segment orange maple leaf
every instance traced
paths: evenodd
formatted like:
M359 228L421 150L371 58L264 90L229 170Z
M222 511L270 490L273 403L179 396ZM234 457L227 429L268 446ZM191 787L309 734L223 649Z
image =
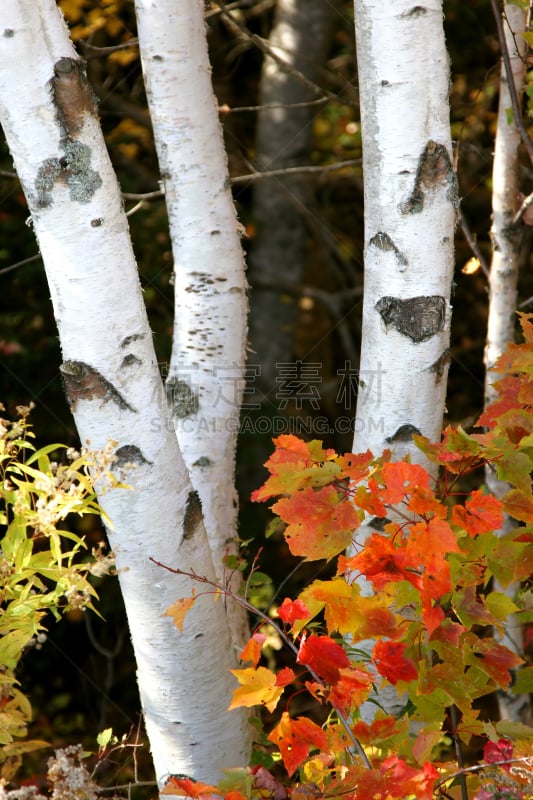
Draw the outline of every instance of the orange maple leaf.
M202 798L202 800L207 800L210 798L220 798L220 793L217 787L213 786L185 777L175 775L171 775L166 781L164 786L159 794L177 795L184 796L191 798Z
M408 580L419 589L421 585L421 579L415 571L419 568L419 560L412 556L403 548L399 548L388 537L373 532L367 539L363 551L348 559L341 558L340 563L344 572L355 570L366 576L373 584L377 590L381 590L390 582L404 580Z
M430 477L427 471L421 466L417 464L413 464L403 461L384 464L381 469L381 473L385 488L381 492L381 498L385 504L396 504L402 502L406 496L412 494L417 488L429 488Z
M333 706L344 714L348 714L363 703L369 696L375 679L374 676L363 667L351 667L339 669L339 677L336 683L332 687L326 698Z
M502 502L492 495L485 495L479 490L475 490L467 500L464 506L454 506L452 510L452 519L453 523L464 529L470 537L480 534L499 530L503 523L503 506Z
M288 526L284 534L292 555L302 556L308 560L329 559L346 549L351 542L353 530L360 526L360 519L356 509L350 500L339 500L339 494L333 486L326 486L316 490L308 487L287 498L282 498L273 505L272 509Z
M193 588L191 597L187 598L179 599L172 604L164 613L163 616L171 616L175 625L182 634L183 630L183 626L186 614L194 604L196 599L194 595L194 590Z
M252 662L253 666L256 667L260 659L262 651L262 646L267 638L266 635L256 632L251 637L248 641L239 655L239 659L243 661L248 661Z
M290 777L309 755L311 747L323 751L327 749L327 738L325 732L309 719L303 717L291 719L288 713L284 712L278 724L269 734L268 739L278 747L285 767Z

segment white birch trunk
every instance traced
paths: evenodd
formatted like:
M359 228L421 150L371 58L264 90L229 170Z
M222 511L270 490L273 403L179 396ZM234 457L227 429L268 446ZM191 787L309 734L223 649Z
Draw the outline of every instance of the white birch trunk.
M492 256L489 280L489 308L485 354L485 406L497 400L497 393L492 382L498 377L490 371L509 343L515 340L516 308L520 253L523 236L523 224L513 225L512 220L519 206L518 152L520 134L513 116L508 76L502 59L498 113L492 179ZM503 10L503 26L517 95L521 97L526 71L527 44L522 34L528 29L528 12L512 3L505 3ZM531 705L527 696L498 692L500 718L531 723ZM522 626L510 623L501 642L521 657L524 653ZM488 465L485 473L487 488L499 499L509 490L508 484L498 479L495 470ZM506 515L502 533L512 530L516 526L514 521ZM511 599L519 587L513 584L503 590Z
M168 211L174 262L175 302L175 323L172 354L167 383L167 392L181 450L201 502L218 580L224 580L223 557L236 551L236 496L234 488L235 450L244 380L247 304L243 254L229 182L226 157L216 102L213 92L201 0L135 0L144 77ZM233 612L242 619L238 606Z
M365 219L365 276L359 388L355 426L354 452L370 449L376 456L388 447L397 461L409 455L412 461L434 471L412 441L412 433L420 433L432 440L440 439L447 381L451 308L450 295L453 272L453 240L458 196L452 164L448 98L449 68L444 39L442 0L432 0L419 7L408 1L354 0L363 150ZM371 519L357 537L360 544L373 525ZM394 691L391 698L380 696L388 707L394 706ZM372 717L370 705L362 713Z
M114 526L110 538L116 557L137 663L140 694L158 782L171 772L180 772L209 781L218 780L221 768L241 763L247 754L246 716L225 712L231 697L232 682L228 672L234 661L223 604L202 597L188 616L182 636L164 611L179 597L190 595L190 582L153 565L150 556L172 566L214 575L200 512L168 416L120 194L83 71L54 0L3 0L0 6L0 119L24 190L47 273L63 354L62 374L82 444L98 450L110 440L132 490L113 490L99 497Z

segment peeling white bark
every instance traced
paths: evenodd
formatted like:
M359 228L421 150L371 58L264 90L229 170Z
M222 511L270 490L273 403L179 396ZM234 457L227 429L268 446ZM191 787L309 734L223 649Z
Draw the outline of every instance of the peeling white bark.
M215 98L213 92L201 0L136 0L139 39L146 87L169 217L174 261L175 302L175 327L167 390L180 447L194 486L200 497L217 576L224 579L223 559L229 553L236 553L236 499L233 483L236 442L244 380L247 304L243 254L229 182L225 151Z
M111 439L132 490L113 490L99 497L114 526L109 538L114 549L137 663L140 694L158 780L178 771L208 781L217 781L222 768L246 761L248 740L245 714L225 712L231 698L232 682L227 670L235 663L223 604L203 597L189 613L182 636L164 612L178 597L190 595L191 582L152 565L150 556L168 565L215 576L200 514L191 514L192 489L168 415L119 189L105 146L84 74L54 0L3 0L0 6L0 120L24 190L47 273L63 354L63 376L82 444L99 450Z
M412 441L412 433L420 433L434 441L440 438L446 391L451 310L450 296L453 273L453 242L458 196L452 164L448 98L449 68L444 39L442 0L430 0L421 6L408 1L354 0L363 150L365 221L365 270L361 357L354 445L355 453L369 449L376 455L390 448L396 461L409 455L412 461L423 464L431 473L435 471ZM392 686L389 695L380 691L379 698L391 712L399 704ZM362 710L363 717L372 719L376 707L366 703ZM358 532L357 540L360 545L370 530L370 523ZM373 642L364 643L369 652Z

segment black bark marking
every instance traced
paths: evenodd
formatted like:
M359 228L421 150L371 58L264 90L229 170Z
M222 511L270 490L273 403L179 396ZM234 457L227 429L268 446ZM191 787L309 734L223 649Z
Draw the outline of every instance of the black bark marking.
M447 150L445 146L429 140L419 159L413 190L409 198L401 203L399 208L402 214L420 213L423 209L426 195L440 186L447 187L447 199L457 208L459 199L456 176Z
M435 373L435 382L437 385L441 381L447 366L451 360L451 351L447 348L432 365L428 368L431 372Z
M193 464L193 466L206 467L211 466L213 462L207 457L205 456L201 456L200 458L196 460Z
M87 80L84 61L65 57L58 60L54 66L54 74L52 80L52 92L58 120L64 137L72 139L81 131L86 113L97 116L97 110L96 99Z
M408 262L406 258L388 234L384 232L378 232L369 240L369 245L372 245L385 252L393 252L399 264L403 266L407 266Z
M3 32L3 36L6 38L12 38L15 34L14 30L9 28L5 28Z
M385 441L390 444L397 442L407 442L411 441L413 434L421 435L421 431L416 427L410 424L402 424L391 437L387 437Z
M123 339L120 346L123 348L126 347L134 341L141 340L144 338L144 334L135 333L128 336Z
M104 403L111 401L117 404L119 408L137 413L136 409L131 406L112 384L95 369L84 362L72 361L67 361L59 366L62 377L66 396L73 412L78 400L88 400L101 399Z
M197 395L188 383L176 377L167 379L166 386L167 401L173 415L178 418L182 419L197 413L199 409L199 400Z
M92 220L91 221L90 225L94 228L99 227L103 224L104 221L103 218L96 218Z
M144 456L140 448L134 445L124 445L115 450L115 457L116 459L115 464L119 467L124 467L131 464L139 466L146 464L151 465L153 462L148 461Z
M368 526L377 531L384 532L385 526L391 522L391 520L385 517L386 518L373 517L368 521Z
M134 364L142 364L142 361L138 357L131 353L128 353L123 359L121 363L121 368L128 367Z
M386 326L390 325L403 335L409 337L412 341L417 343L427 340L443 329L445 321L445 299L441 296L423 296L404 299L388 296L384 296L376 303L375 308L381 316Z
M198 525L203 521L203 517L200 499L198 493L195 491L190 491L187 498L183 526L183 538L188 540L192 538Z

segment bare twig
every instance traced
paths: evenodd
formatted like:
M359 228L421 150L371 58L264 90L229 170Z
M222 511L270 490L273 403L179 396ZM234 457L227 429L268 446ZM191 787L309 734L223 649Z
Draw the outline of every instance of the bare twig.
M515 225L519 223L527 209L533 204L533 193L530 193L523 201L520 207L513 218L512 225Z
M474 255L478 260L481 268L486 278L488 279L490 274L490 270L473 234L472 233L467 222L461 207L459 207L459 222L464 235Z
M339 99L336 94L319 86L309 79L302 73L294 68L273 49L269 45L268 41L253 33L233 15L229 11L223 0L215 0L217 6L219 7L221 15L240 31L242 36L252 43L266 55L275 61L289 74L305 86L316 95L321 95L337 102Z
M281 104L275 103L232 108L225 104L219 107L219 113L226 114L244 112L259 112L267 110L303 108L313 106L322 105L328 102L328 98L322 97L317 99L304 102Z
M32 263L41 259L41 254L37 252L37 254L15 263L7 267L0 269L0 275L6 274L27 264Z
M150 557L150 561L172 573L187 577L196 582L209 586L217 593L221 593L239 603L248 611L275 629L280 638L297 658L299 653L298 649L290 639L282 628L275 623L272 618L258 609L241 596L236 594L227 587L222 586L204 576L197 575L194 571L187 571L171 567ZM334 703L329 702L339 721L344 728L355 750L367 768L371 769L370 761L360 743L354 735L348 720L342 712ZM310 666L299 661L316 683L325 686L324 682Z
M360 166L363 159L353 159L328 165L310 165L298 167L289 167L265 171L255 171L247 175L234 177L230 179L231 184L239 184L264 178L281 177L288 175L301 174L317 174L326 173L352 166Z

